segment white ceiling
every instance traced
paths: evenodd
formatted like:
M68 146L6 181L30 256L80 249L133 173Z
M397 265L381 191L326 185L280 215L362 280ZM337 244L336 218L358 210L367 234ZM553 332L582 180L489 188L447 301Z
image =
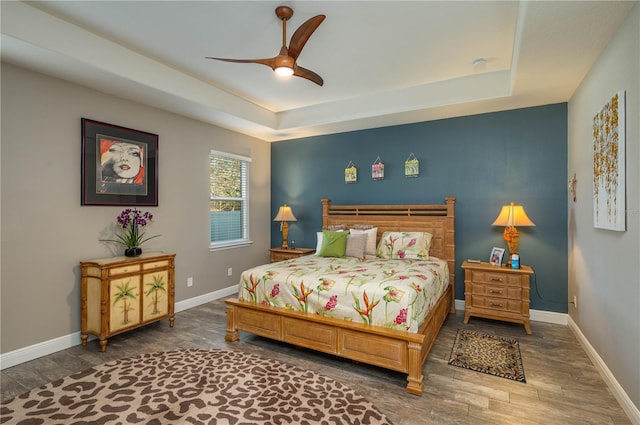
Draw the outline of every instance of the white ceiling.
M589 69L635 2L617 1L262 1L1 1L2 60L82 84L109 93L271 141L423 121L568 101ZM273 10L283 3L295 11L287 26L287 39L306 20L320 13L327 16L302 51L297 63L320 74L326 83L321 87L302 78L279 79L266 65L228 63L204 59L208 56L235 58L266 58L276 56L282 41L282 27ZM484 66L473 66L474 59L486 58Z

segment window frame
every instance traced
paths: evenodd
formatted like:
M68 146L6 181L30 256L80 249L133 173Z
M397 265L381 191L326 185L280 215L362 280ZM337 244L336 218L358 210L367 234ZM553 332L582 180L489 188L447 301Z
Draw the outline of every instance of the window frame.
M250 237L250 200L249 196L250 188L250 165L253 158L249 157L211 149L209 153L209 186L210 190L209 203L209 231L210 251L222 250L240 247L247 246L253 243ZM211 208L211 202L217 200L229 200L240 201L242 205L242 216L241 220L243 236L239 239L233 239L217 242L213 242L211 236L212 231ZM211 175L211 163L214 157L219 157L241 161L242 167L240 182L242 194L241 198L217 198L212 196L211 189L212 180Z

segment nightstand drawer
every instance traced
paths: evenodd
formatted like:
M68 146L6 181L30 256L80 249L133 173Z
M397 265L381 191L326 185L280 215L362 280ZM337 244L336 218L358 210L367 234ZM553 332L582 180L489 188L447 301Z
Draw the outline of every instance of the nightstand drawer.
M521 313L522 309L522 304L521 300L508 299L502 298L487 297L481 296L472 296L472 301L471 305L475 308L483 308L503 311L507 311L517 313Z
M496 284L500 284L514 286L520 286L522 281L522 276L515 274L508 274L497 272L477 271L473 270L471 273L473 282L484 283Z
M518 286L505 286L485 284L478 283L474 283L471 288L471 292L473 295L494 297L497 298L506 298L518 300L521 300L522 294L522 289Z
M290 259L299 257L300 256L294 253L272 253L271 257L271 261L274 262L282 261Z
M270 261L275 262L287 260L297 258L308 255L311 255L315 253L315 249L307 248L271 248L270 251Z

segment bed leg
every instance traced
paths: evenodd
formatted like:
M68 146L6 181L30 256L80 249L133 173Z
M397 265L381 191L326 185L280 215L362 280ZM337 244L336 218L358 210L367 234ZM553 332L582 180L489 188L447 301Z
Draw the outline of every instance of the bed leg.
M408 375L407 379L408 383L406 388L406 392L417 395L421 395L423 391L423 381L421 355L422 348L421 344L410 342L408 345Z
M237 321L236 310L234 306L227 304L226 308L227 318L227 326L226 331L225 340L231 342L239 340L239 334L237 328Z

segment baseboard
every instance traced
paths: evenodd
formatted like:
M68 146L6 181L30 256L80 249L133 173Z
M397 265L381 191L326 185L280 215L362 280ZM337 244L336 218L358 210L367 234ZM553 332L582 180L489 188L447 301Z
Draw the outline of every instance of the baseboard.
M233 285L233 286L225 288L202 295L178 302L175 305L175 313L193 308L206 303L230 296L238 292L238 285Z
M633 424L640 425L640 410L632 401L628 396L606 364L586 338L580 329L570 316L568 316L568 325L575 335L581 345L604 380L610 390L630 420Z
M67 335L56 338L36 344L5 353L0 355L0 370L1 370L57 352L81 344L80 331ZM237 292L237 284L231 287L225 288L192 298L175 303L175 311L176 313L219 299L232 295ZM89 339L96 339L93 336Z
M567 321L568 315L565 313L560 313L547 311L537 310L530 310L530 320L548 323L567 325ZM456 310L465 311L465 301L456 299L455 302L455 306Z

